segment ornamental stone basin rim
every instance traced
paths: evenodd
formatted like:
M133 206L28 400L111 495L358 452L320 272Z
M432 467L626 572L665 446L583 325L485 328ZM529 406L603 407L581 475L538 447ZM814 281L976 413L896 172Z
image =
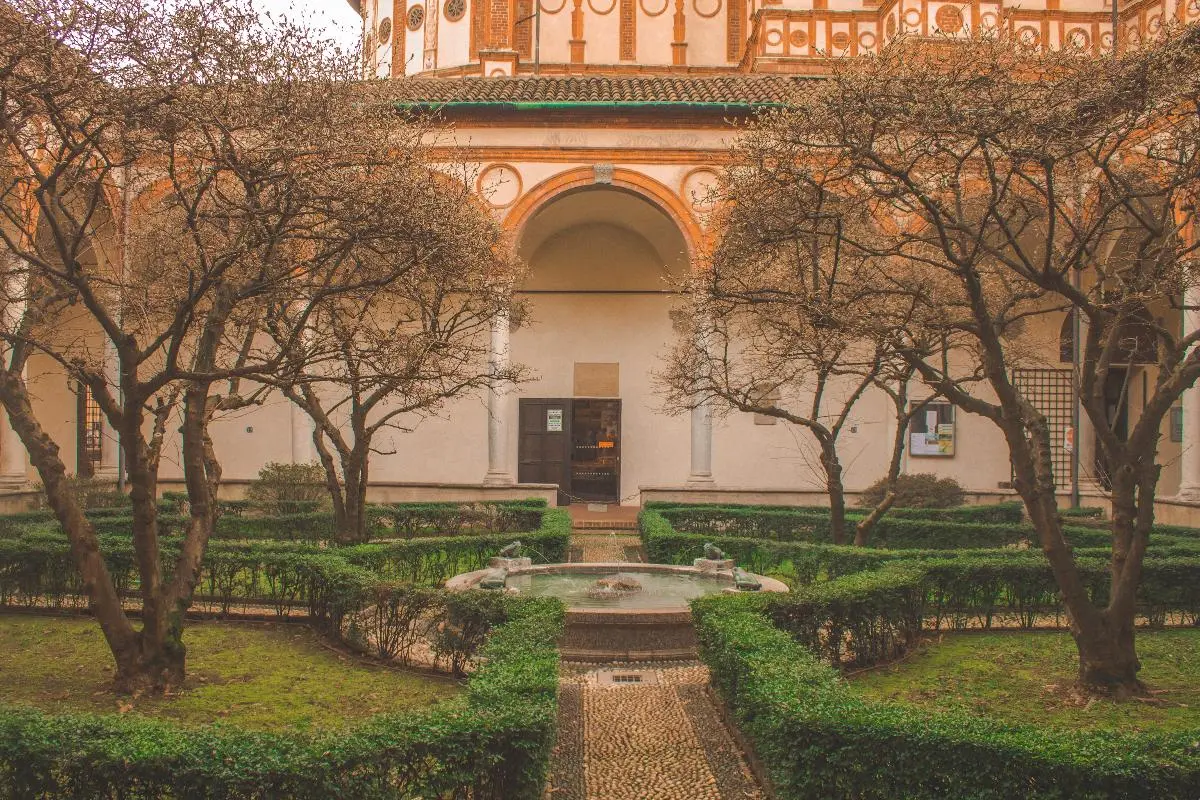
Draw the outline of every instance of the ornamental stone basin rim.
M654 573L704 577L728 584L728 591L734 591L733 573L727 570L713 571L686 566L633 562L587 562L583 563L558 563L531 565L509 570L508 577L563 574L610 575L617 573ZM683 601L679 605L648 609L567 608L568 618L598 622L622 620L626 622L642 621L648 623L682 622L691 618L687 602ZM476 588L479 583L493 568L486 568L454 576L445 583L446 588L456 592ZM789 592L788 587L780 581L760 575L750 575L761 584L761 592Z

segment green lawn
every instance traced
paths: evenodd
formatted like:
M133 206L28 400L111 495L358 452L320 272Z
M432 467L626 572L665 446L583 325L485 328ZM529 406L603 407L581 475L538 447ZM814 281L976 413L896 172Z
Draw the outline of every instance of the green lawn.
M851 676L851 686L872 700L888 700L928 707L934 710L957 709L1016 722L1076 728L1156 730L1200 729L1200 631L1194 630L1140 631L1137 638L1142 678L1152 694L1147 698L1118 702L1081 697L1072 689L1078 657L1072 640L1066 632L1033 633L947 634L941 642L934 641L902 663Z
M206 622L189 624L183 637L188 650L188 679L181 693L161 698L133 698L115 695L111 688L113 662L96 622L86 618L0 614L0 703L29 705L51 712L106 712L142 714L196 724L223 721L258 730L331 730L373 714L400 711L450 698L462 691L456 682L407 673L372 664L331 650L315 632L300 624Z

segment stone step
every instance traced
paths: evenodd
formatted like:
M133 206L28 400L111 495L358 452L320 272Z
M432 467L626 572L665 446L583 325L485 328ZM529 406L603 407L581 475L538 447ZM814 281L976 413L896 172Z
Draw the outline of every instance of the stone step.
M633 531L638 530L638 525L636 519L628 520L580 519L582 520L573 520L572 527L575 530L610 530Z

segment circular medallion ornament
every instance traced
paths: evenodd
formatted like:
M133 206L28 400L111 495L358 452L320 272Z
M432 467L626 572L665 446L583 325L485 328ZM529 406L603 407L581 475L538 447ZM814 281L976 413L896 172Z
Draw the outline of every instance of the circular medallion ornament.
M859 34L859 42L861 47L865 49L870 50L874 48L876 41L876 37L874 33L869 31L865 31Z
M904 23L910 27L917 27L921 21L921 16L920 11L914 9L910 9L904 13Z
M1067 33L1066 40L1070 46L1079 49L1086 49L1090 44L1090 37L1085 29L1077 27L1071 30Z
M1150 17L1147 23L1147 29L1152 33L1156 33L1162 28L1162 16L1157 14Z
M1190 18L1200 17L1200 0L1192 0L1187 5L1187 13Z
M886 34L889 40L896 35L897 21L895 16L890 16L887 18L886 29Z
M962 12L957 6L949 5L944 5L938 9L935 15L935 22L939 30L945 33L952 34L959 32L963 27L964 21Z
M385 44L390 40L392 32L392 22L390 18L384 18L379 24L377 31L377 41L381 44Z
M790 32L789 37L790 44L795 48L804 48L808 43L808 35L803 29L795 29Z
M477 191L490 206L500 209L510 207L521 194L522 184L520 176L516 169L508 164L491 164L480 173L477 183Z
M539 3L540 10L544 13L553 15L562 11L565 7L567 0L561 0L557 7L553 7L551 4L544 2Z
M709 168L703 167L691 171L684 178L681 184L681 194L685 202L697 213L705 213L713 210L717 204L715 193L719 185L719 177L717 172Z
M781 30L777 29L773 29L766 32L765 38L766 44L773 47L780 45L783 40L783 34Z
M669 5L669 0L641 0L640 5L643 12L649 17L656 17L664 13L667 9Z
M466 10L466 0L447 0L443 8L444 16L448 22L456 22L460 20L465 16Z
M984 29L994 29L997 27L998 19L997 15L991 12L987 12L982 14L980 19L981 25Z
M848 33L843 31L840 31L833 34L831 41L832 45L835 50L842 51L846 50L849 46L850 42L850 37Z
M602 15L606 15L612 12L615 8L617 0L611 0L606 7L603 4L603 0L598 3L594 0L588 0L588 5L595 14Z
M1023 45L1031 47L1038 44L1040 37L1040 31L1036 28L1032 26L1025 26L1017 30L1017 39Z
M693 8L698 15L705 18L710 18L715 16L721 11L722 5L721 0L693 0Z
M423 5L414 5L407 11L406 22L408 30L415 31L421 28L423 24L425 15L425 11Z

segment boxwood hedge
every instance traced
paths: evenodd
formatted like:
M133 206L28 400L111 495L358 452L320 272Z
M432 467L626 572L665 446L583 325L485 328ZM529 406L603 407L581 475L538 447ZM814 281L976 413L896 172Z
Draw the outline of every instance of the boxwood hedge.
M75 798L172 799L363 798L468 797L492 800L540 798L555 733L558 679L555 640L561 628L563 608L557 600L542 598L502 598L504 622L494 629L482 650L481 669L471 678L465 698L419 712L375 717L347 733L309 736L246 732L230 726L188 728L134 717L77 715L49 716L25 709L0 709L0 798Z
M693 609L702 656L709 668L712 681L767 770L777 795L784 800L827 798L831 800L929 800L951 798L958 800L1089 800L1192 799L1200 796L1200 751L1197 732L1174 735L1131 735L1113 732L1078 732L1010 725L957 712L933 714L899 705L870 703L854 695L830 666L738 597L694 600Z

